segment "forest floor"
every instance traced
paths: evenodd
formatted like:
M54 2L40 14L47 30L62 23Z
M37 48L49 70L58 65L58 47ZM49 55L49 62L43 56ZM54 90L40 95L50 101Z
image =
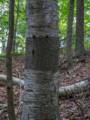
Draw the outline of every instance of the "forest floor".
M61 120L90 120L90 91L86 91L88 92L79 93L81 94L74 95L74 97L66 98L68 99L62 98L61 98L59 102L60 108L60 114ZM59 86L65 86L76 83L77 82L86 78L90 77L90 56L86 56L88 57L85 57L85 60L81 60L75 59L74 62L73 67L70 69L67 68L67 63L65 59L63 58L60 59L60 73ZM8 120L7 115L7 101L6 88L0 86L0 120ZM22 77L24 70L24 61L23 57L14 57L13 60L13 76L15 76L19 78L23 78ZM20 102L22 91L19 87L15 86L14 89L15 96L14 94L15 102L15 107L17 119L19 117L20 107ZM0 74L4 74L6 73L5 64L5 59L1 59L0 62Z

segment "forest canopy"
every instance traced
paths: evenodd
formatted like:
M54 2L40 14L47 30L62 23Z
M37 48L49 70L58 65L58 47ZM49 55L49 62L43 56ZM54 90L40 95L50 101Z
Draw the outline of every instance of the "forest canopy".
M21 1L23 0L16 0L15 3L15 28L13 29L15 29L14 33L15 31L14 38L14 52L19 53L24 53L25 49L26 30L27 26L26 21L26 2L25 0ZM0 0L0 53L3 54L4 54L5 47L7 42L8 30L8 21L9 9L9 5L8 0ZM63 41L64 45L66 40L67 27L68 11L69 7L68 9L69 0L58 0L58 7L59 17L58 15L59 19L59 38L60 36L59 40ZM84 29L85 27L84 32L84 43L86 48L90 48L90 14L89 16L90 8L90 2L89 0L85 0L84 9ZM76 33L75 34L76 28L76 6L75 4L74 10L74 14L73 31L73 47L75 43L75 39ZM75 3L76 5L76 0Z
M1 0L0 3L0 65L0 119L4 120L3 118L11 120L18 120L19 117L22 120L59 120L63 119L68 120L79 120L77 119L89 120L90 116L89 111L90 106L89 102L90 94L90 14L89 16L90 8L90 0L28 0ZM3 96L5 92L5 98Z

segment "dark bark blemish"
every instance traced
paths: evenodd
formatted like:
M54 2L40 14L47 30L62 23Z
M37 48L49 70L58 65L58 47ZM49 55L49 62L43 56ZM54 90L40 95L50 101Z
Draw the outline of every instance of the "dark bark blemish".
M47 36L46 34L46 38L49 38L48 34Z
M33 48L32 53L33 57L35 52Z
M37 36L33 35L33 39L37 38L35 37Z

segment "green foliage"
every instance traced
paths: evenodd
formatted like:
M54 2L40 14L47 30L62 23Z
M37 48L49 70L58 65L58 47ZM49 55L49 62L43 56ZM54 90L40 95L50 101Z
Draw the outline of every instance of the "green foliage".
M15 26L16 32L15 30L16 34L15 32L16 36L15 37L16 43L16 47L22 47L22 50L25 50L23 49L25 45L25 43L24 45L25 41L26 26L26 16L25 9L26 5L25 4L26 0L16 0L15 3ZM9 4L7 0L1 0L0 3L0 42L4 41L7 42L8 34L8 23L9 9Z
M58 4L59 8L58 6L59 16L59 24L60 34L61 38L65 38L67 29L67 19L68 7L67 8L68 4L68 0L58 0Z
M16 47L16 51L14 52L19 52L19 53L23 51L24 54L25 48L25 39L26 39L25 37L27 25L26 24L26 14L25 16L26 12L25 8L26 6L26 0L16 0L15 3L15 28L16 32L15 37L16 43L15 41ZM9 8L8 10L9 6L9 1L7 0L0 0L0 42L4 42L3 41L7 42L8 32L8 22ZM59 35L61 39L66 38L67 26L67 22L68 10L68 6L69 0L58 0L58 5L59 19L59 23L60 35ZM85 45L86 47L90 47L90 40L89 42L90 38L90 14L89 16L90 10L90 0L85 0ZM74 19L74 23L73 27L74 29L73 40L75 39L75 35L76 21L76 6L75 8ZM88 42L87 40L88 38ZM75 1L76 3L76 0ZM20 49L17 49L18 48Z

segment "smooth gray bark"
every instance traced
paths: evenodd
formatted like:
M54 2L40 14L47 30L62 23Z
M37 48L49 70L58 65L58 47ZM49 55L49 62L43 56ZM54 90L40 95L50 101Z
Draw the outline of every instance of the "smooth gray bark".
M41 70L51 70L53 68L54 71L56 66L57 69L58 61L58 52L59 44L58 31L59 33L58 26L57 8L57 0L49 0L51 1L45 0L34 0L36 1L31 0L27 0L27 20L28 28L26 42L26 68L36 69Z
M28 70L27 72L26 70L25 76L26 82L24 88L25 91L23 95L23 104L21 110L22 108L21 116L21 120L58 120L58 114L57 110L58 106L57 91L53 81L53 74L50 72L49 71L47 72L40 71Z
M57 71L58 65L58 54L59 50L58 27L58 23L57 4L57 0L27 0L27 22L28 28L26 42L26 53L25 76L25 88L24 93L22 97L22 103L23 101L21 112L21 120L59 120L58 109L58 98L54 81L53 77L55 72Z

